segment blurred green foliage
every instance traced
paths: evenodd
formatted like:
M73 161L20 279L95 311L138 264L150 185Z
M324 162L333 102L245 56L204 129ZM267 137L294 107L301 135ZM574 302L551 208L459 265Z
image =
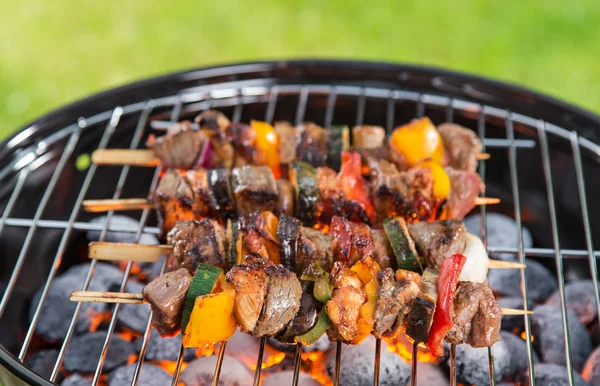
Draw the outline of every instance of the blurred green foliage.
M522 84L600 112L600 1L552 0L502 1L413 1L315 0L293 1L264 0L260 1L206 0L172 1L0 0L0 135L4 136L43 113L92 93L141 78L187 68L227 62L296 57L326 57L359 58L433 65L474 73Z

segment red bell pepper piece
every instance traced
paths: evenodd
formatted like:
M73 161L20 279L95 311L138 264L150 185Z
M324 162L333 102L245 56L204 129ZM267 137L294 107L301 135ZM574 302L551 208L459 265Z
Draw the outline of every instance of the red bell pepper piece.
M427 346L432 354L436 356L444 356L444 351L442 343L449 330L453 327L454 299L459 275L466 261L466 257L461 254L454 254L449 258L445 259L440 267L437 285L438 294L438 298L433 320L428 339Z
M375 210L368 193L367 183L363 178L361 173L362 169L361 156L357 152L342 151L342 162L338 178L342 192L346 199L358 203L365 212L371 222L374 220Z

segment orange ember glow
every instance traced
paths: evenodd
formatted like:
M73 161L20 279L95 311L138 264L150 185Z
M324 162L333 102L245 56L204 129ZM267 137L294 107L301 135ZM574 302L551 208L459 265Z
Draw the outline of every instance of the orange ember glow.
M523 332L522 332L520 336L521 336L522 339L526 341L527 339L527 335L525 331ZM534 337L535 336L531 335L531 342L534 342Z
M138 355L134 354L130 354L129 358L128 356L127 364L132 364L136 362L138 358Z
M95 332L102 323L111 319L111 313L108 311L102 312L98 312L91 309L89 309L88 312L90 316L90 321L91 319L89 331L91 332Z
M385 339L388 345L388 351L396 353L403 359L408 362L412 361L412 352L413 346L411 341L404 335L399 335L398 337L390 339ZM417 358L419 362L439 363L439 358L431 354L428 349L419 345L417 352Z
M326 369L326 357L325 353L321 352L307 352L302 354L302 365L305 370L316 380L321 384L327 386L332 386L332 380L328 375Z
M153 361L149 362L152 363L156 365L161 367L164 370L171 375L174 375L177 366L177 362L175 361L161 360L163 361ZM187 366L187 362L182 362L181 365L180 372L184 370Z
M320 223L318 223L314 225L313 228L318 230L322 232L323 233L328 233L330 228L328 224Z
M271 353L263 360L261 368L263 369L271 367L276 365L280 363L284 360L286 356L284 352L274 352L272 353ZM253 371L256 370L256 365L251 365L253 366L250 366Z
M214 353L216 352L215 347L215 346L211 344L200 348L197 348L195 353L196 357L199 357L210 356Z
M136 339L142 335L140 333L130 329L126 328L122 328L122 332L117 333L117 335L123 339L128 341L132 341Z

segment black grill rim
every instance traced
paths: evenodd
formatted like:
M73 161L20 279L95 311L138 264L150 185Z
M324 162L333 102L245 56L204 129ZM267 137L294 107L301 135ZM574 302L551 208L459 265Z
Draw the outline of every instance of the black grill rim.
M538 118L557 125L578 131L581 136L600 144L600 116L589 111L558 99L517 85L453 71L433 67L370 61L333 60L321 59L291 60L252 62L198 68L142 80L101 92L54 110L23 126L0 144L0 165L18 155L19 151L51 133L77 121L78 117L86 117L121 106L169 95L174 95L192 87L243 79L271 79L270 85L299 84L353 85L367 87L382 87L437 94L458 98L462 98ZM0 364L21 380L30 384L49 386L55 385L44 379L25 366L0 345ZM27 129L31 134L17 140L19 134Z

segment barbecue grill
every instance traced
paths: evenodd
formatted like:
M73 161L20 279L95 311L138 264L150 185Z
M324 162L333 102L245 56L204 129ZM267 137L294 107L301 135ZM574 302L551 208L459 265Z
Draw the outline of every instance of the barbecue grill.
M151 129L150 121L190 119L208 107L220 110L237 122L255 119L268 121L287 120L297 123L310 120L327 128L336 124L368 124L384 126L389 134L396 125L427 114L435 122L452 121L477 131L491 159L481 163L479 172L487 186L486 194L503 199L501 205L493 209L513 216L519 226L518 244L511 248L488 245L489 252L516 254L521 264L535 258L556 272L560 294L567 366L573 383L564 283L565 277L597 279L597 258L600 253L593 248L600 235L600 225L591 213L600 213L600 201L585 199L599 195L600 186L594 178L600 171L600 118L566 103L514 86L439 69L392 64L342 61L307 60L253 63L198 69L146 80L96 95L50 113L21 129L0 147L0 243L3 253L0 281L0 365L28 384L51 385L55 380L80 315L81 302L68 322L69 327L50 378L44 379L21 363L36 344L35 329L52 279L78 260L86 246L80 235L91 230L99 232L102 241L109 231L133 234L137 242L143 234L159 234L152 210L126 213L140 221L137 227L111 225L112 211L103 223L90 222L92 216L80 209L85 198L150 197L159 177L160 169L88 166L85 161L93 150L105 148L142 148ZM98 360L93 382L100 378L120 306L115 305L102 353ZM530 318L524 317L530 384L535 383ZM40 286L44 290L30 322L23 314L22 306ZM536 241L536 248L524 248L521 226L526 224ZM133 383L137 380L142 365L150 324L149 320ZM95 259L80 289L87 289L95 272ZM132 266L127 263L119 290L124 292ZM489 350L490 383L494 385L493 350ZM481 237L486 241L485 207L479 208L482 215ZM522 297L527 300L528 285L521 269ZM218 377L226 346L221 347L215 373ZM173 382L177 383L183 356L181 348ZM343 361L343 345L337 345L336 361ZM378 344L374 366L377 381L380 348ZM256 358L261 364L264 347L264 339ZM294 358L297 372L300 360L300 349ZM599 305L597 284L594 295Z

